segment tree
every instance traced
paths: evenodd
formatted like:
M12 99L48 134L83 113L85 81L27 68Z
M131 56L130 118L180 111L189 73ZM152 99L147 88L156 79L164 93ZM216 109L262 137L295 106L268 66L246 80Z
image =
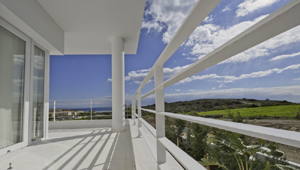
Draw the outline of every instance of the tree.
M206 126L201 125L193 123L191 126L191 130L188 130L187 137L188 142L190 145L190 153L189 153L194 159L199 161L202 157L203 158L206 153L207 148L208 146L206 140L207 142L208 127Z

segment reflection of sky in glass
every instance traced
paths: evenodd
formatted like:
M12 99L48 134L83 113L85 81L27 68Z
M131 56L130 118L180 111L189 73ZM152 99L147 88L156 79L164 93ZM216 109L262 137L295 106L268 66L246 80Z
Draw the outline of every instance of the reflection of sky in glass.
M43 122L44 102L44 68L45 56L45 52L36 46L34 46L33 67L33 94L33 106L32 110L33 114L32 119L33 117L32 135L33 133L32 139L33 141L39 139L43 137Z
M14 64L13 81L13 102L18 104L19 100L22 100L24 91L24 75L25 67L24 69L25 63L25 59L24 55L14 55L13 60ZM24 51L25 53L25 50Z
M0 109L0 126L1 124L0 133L0 148L4 148L15 144L23 141L23 114L24 92L24 83L25 61L25 48L26 42L14 34L4 28L0 26L0 88Z

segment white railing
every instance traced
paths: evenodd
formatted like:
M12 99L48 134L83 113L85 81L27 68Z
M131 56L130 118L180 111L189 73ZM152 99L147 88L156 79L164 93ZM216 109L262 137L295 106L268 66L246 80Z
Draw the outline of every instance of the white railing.
M203 70L221 62L254 46L286 31L296 26L300 25L300 0L292 0L282 7L243 32L215 50L197 61L181 72L164 82L163 79L163 65L189 36L196 28L209 14L218 4L222 0L198 0L198 1L176 33L173 38L164 50L132 98L132 119L138 118L137 126L139 131L139 135L143 135L141 129L143 123L156 139L156 158L158 166L162 169L166 168L166 149L168 149L181 165L187 169L206 169L175 145L165 137L165 116L176 118L204 125L235 132L284 144L300 148L300 136L298 132L289 131L236 123L185 115L170 113L164 111L164 88L168 87ZM141 99L146 97L155 93L155 102L156 110L145 109L141 108ZM156 129L152 128L147 122L142 119L142 110L156 114ZM144 95L141 95L141 90L154 75L155 88ZM138 114L136 114L136 101L138 102L137 106Z
M94 109L104 104L107 103L102 100L109 100L107 99L79 99L77 100L50 100L49 103L51 107L52 109L53 107L52 117L49 116L49 119L51 119L54 121L65 118L68 119L74 119L78 118L80 119L84 118L85 119L87 118L92 121L94 116L94 119L104 118L108 116L112 116L111 114L107 115L106 114L104 115L98 112ZM58 114L62 114L68 112L73 112L84 111L84 113L89 113L89 115L84 115L86 116L80 115L64 115L58 116ZM62 109L70 109L66 111L60 111L60 113L56 113L58 112L56 111ZM106 110L108 111L101 111L104 112L111 112L111 110ZM78 108L82 108L82 110L76 109ZM95 114L97 115L92 115Z

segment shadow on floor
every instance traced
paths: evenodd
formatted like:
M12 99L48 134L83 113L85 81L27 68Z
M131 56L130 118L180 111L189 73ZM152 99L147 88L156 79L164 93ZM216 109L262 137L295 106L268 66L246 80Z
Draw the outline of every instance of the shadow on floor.
M35 145L51 144L60 145L67 141L75 140L79 141L72 146L68 146L68 149L45 167L43 170L56 169L60 170L67 169L79 169L83 170L102 169L104 170L109 169L121 170L126 169L131 170L135 169L134 160L132 148L132 143L130 134L130 130L126 129L125 131L121 132L113 132L108 129L104 129L100 130L95 130L91 133L82 135L52 139L38 143Z

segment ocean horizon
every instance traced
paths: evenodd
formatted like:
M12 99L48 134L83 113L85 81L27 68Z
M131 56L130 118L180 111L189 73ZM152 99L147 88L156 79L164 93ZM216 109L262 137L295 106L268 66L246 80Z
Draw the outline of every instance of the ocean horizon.
M93 111L99 112L108 111L112 111L112 108L110 107L100 107L96 108L92 108ZM86 112L91 110L91 108L64 108L67 109L74 111L86 111Z

